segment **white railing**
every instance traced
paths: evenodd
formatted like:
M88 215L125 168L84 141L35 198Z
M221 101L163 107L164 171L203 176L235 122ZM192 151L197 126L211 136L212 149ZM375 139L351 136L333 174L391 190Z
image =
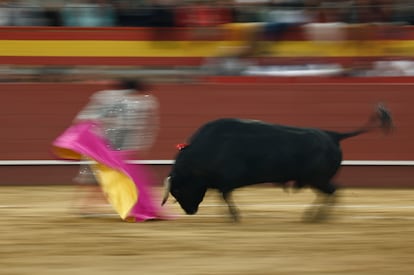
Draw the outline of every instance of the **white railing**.
M30 166L53 165L76 165L92 163L89 161L77 161L55 160L0 160L0 166ZM414 160L344 160L341 165L348 166L414 166ZM170 165L174 164L174 160L132 160L128 162L134 164L157 165Z

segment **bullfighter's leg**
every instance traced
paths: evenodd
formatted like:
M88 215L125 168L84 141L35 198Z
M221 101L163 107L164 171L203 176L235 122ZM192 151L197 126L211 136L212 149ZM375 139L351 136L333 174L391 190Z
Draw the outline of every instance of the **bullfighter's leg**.
M238 222L240 220L239 213L237 209L237 208L233 202L231 194L231 192L222 192L222 196L225 201L227 205L231 216L234 222Z

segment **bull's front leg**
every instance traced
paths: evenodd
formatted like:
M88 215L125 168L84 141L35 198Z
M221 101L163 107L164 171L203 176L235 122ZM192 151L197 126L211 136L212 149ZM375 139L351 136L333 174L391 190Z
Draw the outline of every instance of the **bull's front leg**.
M327 195L325 194L319 194L318 197L317 202L315 202L313 207L307 212L307 217L305 217L307 221L316 222L320 222L325 221L330 218L330 215L334 205L335 205L336 199L336 195L334 194Z
M231 217L232 218L234 222L238 222L240 219L239 213L237 208L234 204L232 198L231 192L222 192L222 196L226 203L228 207Z
M331 183L320 186L317 187L318 194L316 199L312 206L306 211L305 210L304 220L310 222L320 222L325 220L329 218L332 209L336 202L337 197L336 194L336 186Z

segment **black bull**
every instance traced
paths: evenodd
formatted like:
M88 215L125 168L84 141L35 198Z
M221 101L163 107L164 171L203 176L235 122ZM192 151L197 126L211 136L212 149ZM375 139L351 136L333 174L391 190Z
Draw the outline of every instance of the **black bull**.
M271 124L259 121L228 118L220 119L209 122L201 127L190 139L187 145L178 152L175 162L169 175L165 181L166 191L162 205L166 202L168 195L172 194L187 214L195 214L206 193L207 189L217 189L222 195L228 206L233 219L238 220L238 212L231 199L231 193L235 188L261 183L278 183L284 186L289 182L293 182L296 189L308 186L325 195L324 204L315 211L311 212L306 216L316 220L325 217L328 206L334 202L334 197L337 187L332 181L342 162L342 152L340 146L340 141L369 131L379 127L387 133L392 129L392 119L390 114L383 105L378 105L374 113L365 125L356 130L342 133L314 128L305 128Z

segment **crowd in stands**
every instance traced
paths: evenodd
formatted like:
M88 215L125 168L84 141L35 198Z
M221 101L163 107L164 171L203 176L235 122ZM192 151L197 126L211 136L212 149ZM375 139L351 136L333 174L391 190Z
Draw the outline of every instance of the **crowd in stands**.
M47 26L104 27L126 26L133 27L213 27L220 24L227 23L283 21L288 22L295 21L360 23L375 22L397 22L403 24L414 24L414 3L410 0L270 0L0 0L0 26Z

